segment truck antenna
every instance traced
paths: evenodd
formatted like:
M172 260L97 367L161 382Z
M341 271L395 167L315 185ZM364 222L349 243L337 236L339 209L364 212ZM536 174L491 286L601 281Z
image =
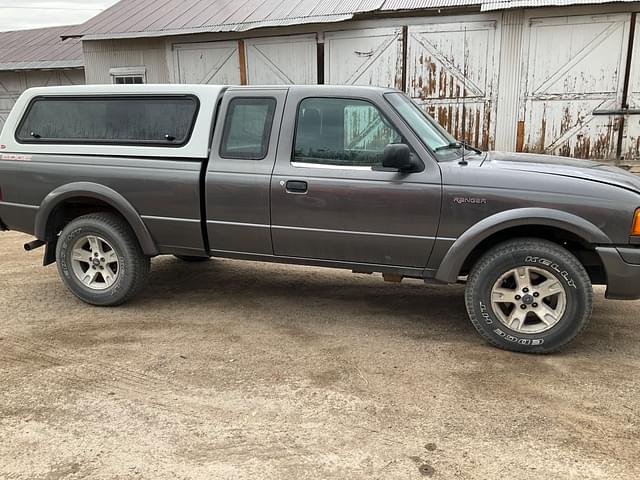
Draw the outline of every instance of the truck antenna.
M463 166L469 165L466 159L466 89L467 64L466 45L466 36L467 28L465 24L463 32L463 72L462 87L463 87L462 96L462 157L459 164Z

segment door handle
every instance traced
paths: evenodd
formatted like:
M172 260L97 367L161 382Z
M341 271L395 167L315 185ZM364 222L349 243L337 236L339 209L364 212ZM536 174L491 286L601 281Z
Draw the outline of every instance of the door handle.
M308 184L304 181L298 181L290 180L286 182L286 191L289 193L298 194L302 194L307 193L308 189Z

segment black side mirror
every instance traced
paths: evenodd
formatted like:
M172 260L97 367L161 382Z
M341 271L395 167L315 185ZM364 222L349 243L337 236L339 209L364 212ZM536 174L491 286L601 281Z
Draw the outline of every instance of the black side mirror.
M382 163L383 168L395 169L402 172L410 172L415 171L420 167L414 158L408 145L404 144L389 144L384 148Z

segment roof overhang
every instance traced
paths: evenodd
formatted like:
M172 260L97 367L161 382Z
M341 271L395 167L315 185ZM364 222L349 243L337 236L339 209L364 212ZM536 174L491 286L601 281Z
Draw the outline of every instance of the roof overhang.
M0 63L0 71L38 70L67 69L75 69L84 68L84 64L83 60L76 60L74 61L68 60L62 61L44 61L22 62L16 62Z

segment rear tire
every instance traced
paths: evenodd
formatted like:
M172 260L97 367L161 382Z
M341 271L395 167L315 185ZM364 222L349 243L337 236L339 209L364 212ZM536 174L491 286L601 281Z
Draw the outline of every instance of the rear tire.
M587 326L591 317L593 301L593 292L589 276L583 266L573 254L553 242L532 238L512 240L497 246L488 252L478 261L468 278L465 297L467 310L472 323L481 336L492 345L507 350L530 353L548 353L560 350L576 338Z
M205 262L210 260L210 257L195 256L175 255L174 256L174 257L183 261L192 263Z
M81 300L89 304L99 306L115 306L126 302L141 290L145 284L150 270L150 258L144 255L135 235L127 223L118 215L111 213L96 213L79 217L68 224L63 230L57 242L56 257L60 277L71 292Z

